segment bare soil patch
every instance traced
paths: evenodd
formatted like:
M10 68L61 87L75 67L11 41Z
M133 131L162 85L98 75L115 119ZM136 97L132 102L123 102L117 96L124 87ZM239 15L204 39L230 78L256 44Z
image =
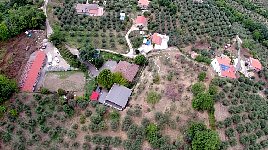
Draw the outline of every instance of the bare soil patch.
M56 91L60 88L65 90L68 91L83 91L85 86L85 80L84 73L80 72L72 71L68 71L66 72L48 72L46 75L45 80L43 85L47 88L52 91Z
M25 35L25 33L21 33L21 34L4 42L0 42L0 72L5 74L6 75L11 78L13 78L19 81L22 72L31 54L39 49L45 36L45 32L43 31L36 31L32 32L32 37L30 38Z
M199 72L204 71L208 71L210 68L199 64L181 54L178 50L173 49L167 51L161 52L157 55L152 54L148 65L140 78L139 82L134 89L134 93L131 101L130 102L130 106L141 105L143 109L143 116L153 121L154 119L154 114L157 112L169 112L172 122L175 122L175 128L167 127L162 133L170 136L172 140L177 139L183 139L183 132L188 122L193 120L196 121L203 121L208 127L209 123L208 120L208 116L206 112L202 113L197 113L197 111L193 110L191 103L192 98L192 94L190 90L191 85L197 81L197 77ZM161 94L161 99L158 103L153 106L146 101L148 91L154 91ZM155 76L159 76L159 81L155 81L157 77ZM211 76L210 75L207 82L210 80ZM179 117L178 121L175 120Z

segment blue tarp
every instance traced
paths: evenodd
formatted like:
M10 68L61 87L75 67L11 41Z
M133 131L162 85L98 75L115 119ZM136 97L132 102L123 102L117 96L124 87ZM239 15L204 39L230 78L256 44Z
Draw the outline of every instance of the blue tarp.
M151 43L148 39L147 42L146 41L145 45L150 45Z
M221 64L220 63L221 70L225 71L229 69L231 67Z

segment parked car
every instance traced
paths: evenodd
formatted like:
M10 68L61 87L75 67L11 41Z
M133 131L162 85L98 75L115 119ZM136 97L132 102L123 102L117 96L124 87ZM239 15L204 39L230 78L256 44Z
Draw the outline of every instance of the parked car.
M47 45L47 43L43 43L42 45L42 49L46 49Z

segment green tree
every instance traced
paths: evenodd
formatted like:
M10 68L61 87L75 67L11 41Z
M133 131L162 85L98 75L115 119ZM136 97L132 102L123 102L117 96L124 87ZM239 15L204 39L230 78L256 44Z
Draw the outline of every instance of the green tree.
M123 76L122 73L118 72L116 72L112 74L112 79L113 83L116 83L120 85L127 86L128 82Z
M0 103L1 103L6 100L10 98L14 92L17 92L18 90L16 82L13 80L8 79L8 78L3 75L0 74Z
M50 38L49 38L52 43L56 46L61 44L66 41L65 37L62 31L59 31L61 30L57 27L58 28L55 28L53 32L50 36Z
M206 130L202 131L198 131L196 132L193 140L191 144L193 150L217 150L219 149L220 141L219 137L216 131L209 130Z
M204 81L206 77L206 72L200 72L198 75L199 82L200 81Z
M197 83L196 83L193 85L191 90L194 96L198 95L200 93L204 92L206 88L204 84L204 83L199 82Z
M8 39L9 37L9 31L5 23L3 21L0 25L0 41L3 40L1 41Z
M209 91L208 92L212 95L216 95L218 92L218 90L216 86L211 84L209 87Z
M99 84L104 87L110 89L113 84L112 76L112 72L110 70L106 69L105 69L101 71L97 78L97 80L98 84Z
M138 55L137 57L136 55L134 62L135 60L135 64L139 65L143 65L146 64L147 61L145 56L143 55Z
M159 129L156 124L149 124L146 128L146 138L148 141L152 146L153 147L158 147L158 140L160 137Z
M213 108L213 104L214 104L213 100L210 94L208 93L200 93L193 99L192 104L193 108L199 110L211 110Z

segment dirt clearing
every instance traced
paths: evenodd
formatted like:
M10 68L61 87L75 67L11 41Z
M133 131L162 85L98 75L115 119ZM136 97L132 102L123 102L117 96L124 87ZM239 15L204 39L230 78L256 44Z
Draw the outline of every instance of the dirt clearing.
M4 42L0 42L0 73L2 73L6 75L11 78L13 78L19 81L22 72L31 54L39 49L45 36L45 32L43 31L33 31L32 33L32 37L27 37L25 33L21 33L21 34Z
M45 78L44 84L43 84L45 88L47 88L52 91L56 91L60 88L65 90L67 91L71 91L82 92L84 89L86 80L85 82L84 72L70 71L66 71L68 72L47 72Z

